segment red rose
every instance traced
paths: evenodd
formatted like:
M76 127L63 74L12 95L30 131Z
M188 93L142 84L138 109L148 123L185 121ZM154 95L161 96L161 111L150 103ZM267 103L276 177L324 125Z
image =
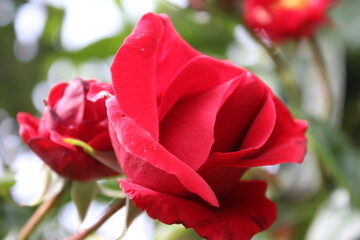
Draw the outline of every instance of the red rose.
M276 42L281 42L290 39L296 39L312 37L318 28L328 22L326 15L326 13L329 7L334 0L244 0L243 2L244 20L247 25L253 29L258 30L263 30L270 39Z
M238 67L228 61L218 60L195 51L176 33L168 17L164 15L147 14L140 21L119 50L111 67L115 96L107 100L110 134L118 160L127 178L119 180L121 188L133 201L136 206L147 211L148 215L167 224L181 223L188 228L193 228L200 236L213 240L241 240L250 239L254 234L267 228L272 224L276 216L276 206L265 197L266 183L259 181L239 181L247 168L288 162L301 163L306 150L306 139L304 135L307 125L304 121L294 120L287 109L265 84L247 70Z
M112 85L108 83L99 83L93 80L87 81L79 79L75 79L69 83L61 83L52 88L46 101L46 107L40 119L34 117L27 113L18 113L17 118L20 125L19 133L24 142L47 164L60 175L73 180L82 181L92 180L96 178L116 175L116 173L105 166L86 153L80 148L65 142L65 139L71 138L85 142L95 150L104 151L113 151L109 135L105 103L105 99L98 96L103 91L113 94ZM93 97L92 102L88 99Z

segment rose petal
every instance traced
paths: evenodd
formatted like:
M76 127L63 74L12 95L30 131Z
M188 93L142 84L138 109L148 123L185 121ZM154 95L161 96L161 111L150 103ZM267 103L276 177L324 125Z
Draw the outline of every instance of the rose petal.
M37 131L39 124L39 120L28 113L21 112L17 114L17 120L20 126L19 127L19 134L25 143L27 143L29 140L37 135Z
M242 176L247 170L247 168L226 167L226 164L225 166L214 168L216 169L211 169L211 171L202 172L198 171L198 172L210 186L217 196L219 196L227 194L233 190L234 186L238 183Z
M241 76L247 72L247 70L238 67L227 61L221 61L205 55L200 55L191 60L179 71L174 79L164 93L160 101L159 108L159 120L161 121L173 105L192 95L198 94L237 77Z
M108 97L113 95L112 84L110 83L103 83L97 82L94 80L90 80L85 82L87 84L86 89L87 91L85 99L85 108L84 113L83 120L87 121L89 120L96 121L100 121L107 118L106 114L105 101Z
M169 151L192 168L196 170L207 160L214 140L214 127L217 113L224 102L239 84L241 77L239 77L211 89L211 90L189 97L185 100L181 101L171 108L170 112L166 116L160 124L160 137L159 142Z
M273 131L269 139L265 145L256 152L252 153L246 157L247 161L242 164L246 165L251 162L259 162L252 166L270 165L282 163L300 163L303 161L306 150L307 142L305 136L305 132L307 128L307 122L300 120L294 120L285 105L278 99L274 96L273 100L275 104L277 120Z
M173 155L157 142L153 137L130 118L123 115L119 107L115 98L111 98L106 101L108 112L109 120L111 124L110 132L115 151L117 155L120 164L126 176L132 181L152 189L161 189L165 191L175 191L175 194L186 194L183 190L185 189L190 192L196 194L212 205L217 206L218 202L214 193L204 180L191 168Z
M73 137L83 141L88 142L95 136L100 133L107 130L108 124L108 120L106 119L95 121L91 119L84 119L84 121L80 124L72 128L67 126L60 126L62 127L61 131L60 129L58 130L64 134L67 134ZM102 106L105 109L99 109L99 112L105 112L103 113L106 117L106 109L104 105Z
M73 151L77 151L77 147L64 141L64 139L69 138L71 138L71 136L63 135L56 131L50 131L50 135L49 137L52 142L58 144L58 145ZM47 151L49 151L48 149Z
M210 240L222 240L226 239L237 240L249 240L254 234L267 228L273 223L276 217L276 205L265 197L266 183L257 181L238 182L231 193L221 199L219 208L212 207L208 207L195 201L174 196L165 193L157 192L139 185L121 179L119 180L121 188L130 197L137 207L147 212L149 216L162 222L168 224L181 223L188 228L193 228L200 236Z
M275 120L274 116L275 112L271 98L268 93L269 89L255 76L249 72L241 78L241 82L237 88L227 100L218 113L215 128L215 142L212 148L212 152L231 152L252 147L257 148L262 146L269 137L274 126Z
M104 130L106 131L100 132L98 134L88 142L88 146L89 145L93 148L98 151L108 151L112 150L112 147L108 129Z
M248 127L245 137L242 142L239 148L240 150L247 149L258 149L262 147L268 140L274 129L276 122L276 114L275 105L272 99L272 95L269 93L267 93L263 105L253 120Z
M39 124L38 135L42 137L47 137L49 136L49 132L53 130L58 128L61 123L61 120L58 115L53 108L49 107L46 107L43 112L39 121Z
M293 119L290 112L282 102L274 96L272 101L275 103L276 113L276 122L270 137L264 145L258 149L251 148L231 153L215 153L212 157L211 162L223 162L222 166L219 163L219 167L234 167L247 168L260 166L273 165L283 163L300 163L303 161L306 150L307 141L305 136L305 132L307 128L307 122Z
M28 145L34 153L38 155L41 159L60 175L77 181L86 181L101 177L112 176L116 175L116 173L103 165L85 153L81 151L73 151L69 149L59 145L47 139L37 138L29 140Z
M99 100L105 99L112 95L113 95L113 91L112 84L108 83L102 83L92 82L94 83L90 84L90 88L86 96L87 99L92 102L95 102Z
M79 124L83 118L84 111L85 105L85 97L83 83L81 79L75 79L69 83L65 90L63 95L61 99L60 98L54 107L55 111L62 121L62 124L67 125L75 125Z
M236 165L246 155L262 147L267 142L273 131L276 119L275 107L270 90L258 79L250 73L243 77L239 86L228 99L218 113L217 121L215 127L215 142L212 149L213 154L201 168L199 172L203 175L220 168Z
M194 50L184 41L180 38L173 28L169 18L163 15L150 14L145 15L136 26L131 35L128 36L116 55L112 65L111 70L115 94L124 113L132 118L152 135L156 140L158 137L158 117L156 97L170 82L179 68L198 53Z
M85 108L82 121L82 125L86 125L89 121L93 121L94 123L98 121L105 121L103 120L107 118L106 112L105 103L106 98L101 98L103 99L99 99L95 102L93 102L87 99L85 101L84 108Z
M56 103L60 100L63 95L65 90L68 85L68 83L62 82L64 83L59 83L52 88L49 93L47 101L47 105L51 107L54 107Z

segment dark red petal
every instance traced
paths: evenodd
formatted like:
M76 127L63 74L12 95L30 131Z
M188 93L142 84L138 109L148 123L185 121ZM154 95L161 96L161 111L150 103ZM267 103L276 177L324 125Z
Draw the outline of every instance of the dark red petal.
M205 55L201 55L194 58L190 61L179 71L174 79L164 93L160 101L159 108L159 117L160 121L175 104L193 95L198 94L230 80L243 75L248 72L248 71L237 66L227 61L222 61Z
M121 187L139 209L145 210L149 216L162 222L168 224L181 223L187 228L192 228L201 236L209 240L222 240L226 239L237 240L247 240L251 239L253 235L268 228L274 221L276 217L276 205L265 197L266 183L257 181L239 182L229 194L220 199L220 208L204 206L197 202L152 190L125 180L119 180Z
M161 96L165 90L173 80L175 76L182 67L189 61L193 58L200 55L200 53L194 49L185 41L181 37L176 31L173 26L171 21L167 15L157 15L150 13L149 18L153 21L157 18L161 22L162 28L162 36L156 36L159 40L158 44L156 70L157 68L156 77L156 90L157 96Z
M55 110L49 106L46 106L43 112L39 121L39 131L38 129L39 136L43 137L47 137L49 136L49 132L53 130L58 129L61 124L61 120Z
M276 116L275 111L271 97L269 94L269 89L257 77L250 73L248 73L242 76L241 82L224 104L217 115L217 118L215 126L215 142L212 148L212 152L231 152L249 148L258 148L262 146L271 134L275 123Z
M268 92L266 95L265 100L259 111L253 120L249 125L244 138L239 147L240 150L247 149L258 149L262 147L268 140L274 129L275 124L277 117L276 111L275 109L275 105L272 99L273 94Z
M241 94L235 91L234 93L224 105L219 114L224 114L220 119L226 119L222 123L222 130L228 134L220 133L221 138L217 139L228 143L229 152L215 152L199 171L199 172L210 185L217 195L227 193L231 188L245 172L248 168L238 168L237 163L241 164L242 159L248 154L255 151L263 146L269 138L274 128L276 118L275 107L270 94L268 92L264 102L263 92L259 95L256 94L256 87L261 89L259 85L254 83L252 91L245 91ZM244 107L243 99L248 99L252 104L248 103ZM253 93L258 99L247 96L247 93ZM234 149L242 149L238 151L232 151L231 148ZM234 107L231 111L230 104L233 104ZM226 150L226 145L223 145L223 150ZM225 109L228 107L227 111L227 115ZM237 119L239 124L235 123ZM222 146L219 143L217 147ZM238 118L235 113L239 114ZM238 97L234 97L235 93ZM256 114L256 108L258 112Z
M57 114L60 118L63 124L70 126L80 124L83 118L85 107L85 90L83 84L83 80L79 79L74 79L67 86L61 99L55 104L54 109Z
M217 113L224 102L239 84L241 78L235 78L235 79L214 87L210 90L189 97L173 106L161 123L160 128L160 144L173 154L192 168L196 170L206 161L210 153L211 147L214 141L214 127Z
M112 95L114 94L113 91L112 84L110 83L102 83L94 82L90 84L90 88L86 96L86 98L90 101L95 102L102 99L107 98Z
M17 120L19 124L19 134L23 141L26 143L32 138L36 137L38 134L39 120L28 113L21 112L17 114Z
M117 173L104 166L91 157L85 153L81 151L73 151L67 148L61 146L47 139L36 138L29 141L29 146L34 153L35 153L47 164L56 172L60 175L67 178L78 181L87 181L101 177L106 177L113 176L117 175Z
M300 163L303 161L306 150L307 141L305 136L305 132L307 128L307 121L297 120L292 117L289 111L283 103L274 96L273 100L275 104L276 112L276 122L271 135L264 145L258 149L250 149L250 151L246 149L231 153L215 153L209 161L214 162L219 161L224 163L221 167L234 167L247 168L260 166L273 165L283 163Z
M110 133L114 148L120 164L127 178L136 183L147 187L153 189L166 192L170 191L175 192L180 195L190 193L196 194L212 205L217 206L218 202L214 193L204 180L192 169L187 165L169 152L162 146L146 131L129 117L124 116L115 98L111 98L107 100L108 113L110 124Z
M63 147L76 152L77 151L77 147L71 144L65 142L64 139L68 138L72 138L70 137L72 136L64 135L56 131L50 131L49 139L48 140Z
M97 119L99 120L93 119L84 119L83 123L75 126L61 126L64 128L59 128L58 131L65 135L66 134L72 137L86 142L90 141L93 137L100 133L107 130L108 126L108 120L107 118L103 119ZM102 104L104 105L98 110L100 111L101 110L105 116L106 117L106 113L105 100Z
M277 117L274 129L270 137L264 146L257 151L247 156L243 164L246 166L250 165L253 166L270 165L282 163L300 163L303 161L306 150L307 141L305 136L305 132L307 128L307 122L305 121L293 119L289 111L283 103L275 97L273 99L275 104Z
M41 159L60 175L67 178L78 181L86 181L102 177L114 176L118 174L117 173L104 166L88 155L81 150L79 151L74 151L59 145L47 139L35 138L30 140L28 144L32 151L38 155Z
M100 132L89 141L88 144L89 145L93 148L98 151L108 151L112 150L112 146L108 130L107 130L100 133Z
M64 83L59 83L53 87L51 89L48 96L47 102L47 106L52 107L54 107L57 102L61 99L67 86L68 86L68 83L62 82Z
M183 65L198 53L189 46L175 31L168 17L161 15L156 15L151 13L143 16L130 35L126 39L116 55L113 63L111 67L111 71L115 94L124 113L132 118L146 130L156 139L158 138L158 128L157 95L161 95L162 90L166 88L177 72Z
M107 118L106 113L105 101L109 96L113 95L112 84L108 83L102 83L94 81L87 81L89 88L88 92L86 92L85 103L85 107L84 114L83 118L84 122L93 121L101 121Z
M107 118L106 111L105 102L106 98L101 98L103 99L99 99L95 102L91 101L87 99L84 99L84 109L85 107L84 112L81 124L78 125L90 125L90 121L94 123L103 121Z
M223 105L218 114L215 126L215 142L212 148L212 154L208 160L199 171L201 175L207 174L211 171L224 167L232 166L241 160L246 155L260 148L266 143L274 129L276 117L275 105L272 98L272 94L269 88L264 85L259 79L249 72L240 80L242 80L236 89Z
M211 170L204 173L199 172L199 173L209 185L218 197L219 196L229 193L239 181L244 173L247 171L247 168L242 168L226 167L226 164L225 166L216 168Z

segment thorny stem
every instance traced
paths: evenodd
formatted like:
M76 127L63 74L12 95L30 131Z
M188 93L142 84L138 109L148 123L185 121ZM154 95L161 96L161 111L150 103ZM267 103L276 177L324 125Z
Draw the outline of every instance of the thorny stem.
M125 205L126 200L125 199L121 199L119 200L110 206L108 208L102 217L90 227L77 233L72 236L68 237L66 240L79 240L84 239L92 233L94 232L107 220L116 212Z
M53 207L57 205L59 201L63 196L66 192L69 186L69 182L65 182L63 187L61 191L56 195L48 200L44 202L37 208L35 212L21 229L18 238L20 240L27 240L44 218L52 209Z
M332 98L331 87L326 68L325 62L320 50L318 43L317 43L315 38L311 38L310 40L309 38L309 45L311 49L316 67L319 73L320 78L322 86L324 90L325 110L325 118L327 118L331 115L332 105Z

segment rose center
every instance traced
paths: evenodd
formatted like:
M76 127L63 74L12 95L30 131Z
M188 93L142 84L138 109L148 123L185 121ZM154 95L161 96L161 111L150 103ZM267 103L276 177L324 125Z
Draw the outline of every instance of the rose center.
M291 9L297 9L305 7L309 5L310 1L311 0L279 0L277 4L275 5L278 7L286 8Z

